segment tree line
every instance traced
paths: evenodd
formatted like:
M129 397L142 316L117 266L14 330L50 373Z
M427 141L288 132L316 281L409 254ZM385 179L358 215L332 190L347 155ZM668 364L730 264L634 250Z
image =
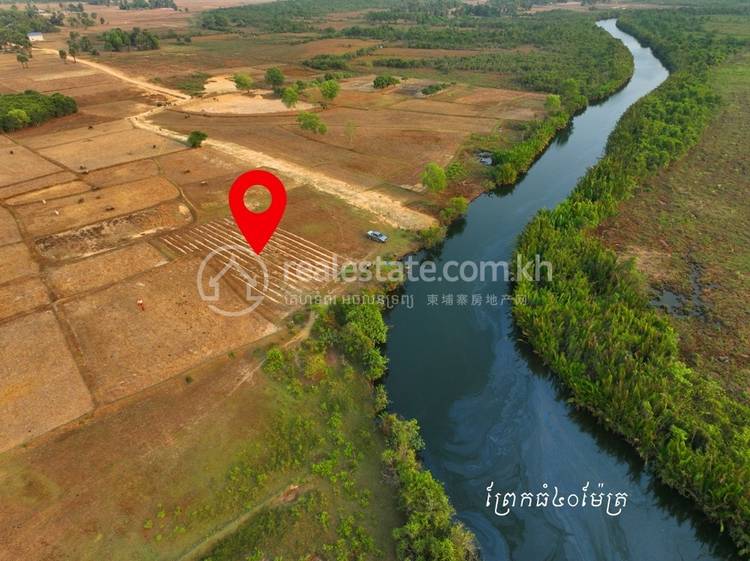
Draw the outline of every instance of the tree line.
M40 124L52 118L71 114L77 112L77 104L73 98L57 93L50 95L44 95L31 89L19 94L0 94L0 131L9 132L29 126Z
M734 40L723 40L704 30L696 14L656 10L622 14L617 24L662 55L674 72L659 88L633 105L625 114L608 141L605 157L587 173L567 200L553 210L542 210L528 225L519 240L518 254L539 256L556 264L554 278L540 283L521 279L514 289L521 298L513 309L516 321L534 348L570 388L575 404L594 413L608 428L623 435L666 483L697 502L707 515L728 529L743 554L750 552L750 408L731 399L718 384L689 368L680 358L677 336L667 319L651 307L640 276L630 261L623 263L589 231L617 211L618 203L632 194L642 180L681 156L696 143L719 103L708 78L708 70L736 48Z

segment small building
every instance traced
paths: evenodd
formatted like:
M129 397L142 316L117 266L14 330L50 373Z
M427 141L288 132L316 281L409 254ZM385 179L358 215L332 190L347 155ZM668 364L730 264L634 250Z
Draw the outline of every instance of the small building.
M28 39L33 43L34 42L39 42L44 41L43 33L39 32L29 32L27 35Z

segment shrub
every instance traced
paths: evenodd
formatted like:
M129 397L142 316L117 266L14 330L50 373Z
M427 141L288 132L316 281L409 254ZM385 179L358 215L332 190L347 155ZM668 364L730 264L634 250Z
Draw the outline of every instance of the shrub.
M378 75L373 81L374 88L379 89L384 89L397 84L401 81L399 79L393 76L389 75Z
M308 112L302 112L298 115L297 120L301 129L312 132L316 134L325 134L327 131L327 127L320 117L317 114Z
M427 164L421 178L423 185L432 192L441 192L447 187L447 178L445 170L436 163L432 162L432 163Z
M441 221L447 224L452 222L456 219L466 214L468 207L468 200L465 198L460 196L458 197L454 197L449 200L447 206L441 210L440 215Z
M208 138L207 134L201 131L196 130L189 133L187 140L187 144L192 148L197 148L201 146L203 142Z

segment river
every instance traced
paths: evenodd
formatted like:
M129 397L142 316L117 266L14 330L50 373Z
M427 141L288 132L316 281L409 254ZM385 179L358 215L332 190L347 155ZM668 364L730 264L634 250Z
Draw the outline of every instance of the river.
M510 291L505 282L408 282L403 290L414 299L414 307L397 306L386 317L391 327L386 351L390 362L387 386L394 412L419 421L425 443L424 463L444 484L460 519L476 534L484 561L627 561L679 561L734 559L734 548L691 504L658 482L628 445L567 404L565 391L524 344L518 342L509 303L501 300ZM563 131L514 189L483 195L473 202L465 219L454 227L439 251L417 257L443 263L450 261L510 260L518 234L540 208L552 208L568 195L582 175L602 156L608 136L627 107L664 81L669 74L657 58L632 37L618 30L613 19L597 23L625 44L634 57L635 73L626 88L576 117L569 129ZM581 494L581 487L589 482L589 493L601 482L605 492L628 492L628 504L619 516L610 516L601 508L513 508L507 516L496 516L485 502L490 481L494 492L540 492L544 483L565 492ZM472 294L482 297L482 306L472 299Z

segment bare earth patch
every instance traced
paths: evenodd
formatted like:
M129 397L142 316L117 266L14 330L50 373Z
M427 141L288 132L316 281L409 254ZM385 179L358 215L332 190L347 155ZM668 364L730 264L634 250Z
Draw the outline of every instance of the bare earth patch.
M139 243L126 247L51 269L47 273L51 287L59 297L67 297L111 284L153 268L167 263L167 259L157 250L152 246L146 243Z
M82 415L91 410L92 406L91 398L67 347L61 330L52 311L44 311L0 324L0 425L3 429L0 433L0 452L8 449ZM40 352L39 340L44 341L44 352Z
M179 191L164 178L155 177L120 185L85 194L77 194L49 201L32 203L18 207L16 211L26 231L35 236L45 235L70 229L103 220L107 218L125 215L179 197Z
M169 378L211 357L257 340L275 331L275 327L256 313L230 319L214 312L200 298L196 289L196 276L200 259L186 259L163 266L103 290L63 304L62 309L70 324L92 378L92 391L98 402L111 402ZM220 293L222 299L215 304L228 307L240 305L239 297L226 287ZM136 302L140 299L144 300L145 310L141 310Z
M4 285L0 285L0 320L19 314L50 303L46 285L37 277L31 277L16 282L12 282Z
M32 258L31 254L25 244L21 243L0 246L0 284L14 279L33 274L38 273L38 266Z
M229 114L250 115L255 114L278 113L311 109L313 105L300 101L292 111L279 98L268 97L269 93L264 91L265 97L261 93L255 92L250 94L230 93L219 96L212 96L200 98L180 106L183 110L189 112L215 114Z

